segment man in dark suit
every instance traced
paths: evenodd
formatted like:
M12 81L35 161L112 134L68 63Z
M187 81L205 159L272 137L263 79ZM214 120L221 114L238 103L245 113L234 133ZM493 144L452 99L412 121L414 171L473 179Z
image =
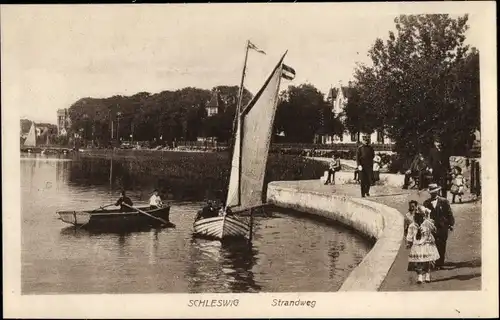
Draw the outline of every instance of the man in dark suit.
M363 137L363 143L357 150L357 156L356 156L358 168L361 180L361 197L370 196L369 192L373 175L373 160L375 155L373 147L370 144L369 138L366 134Z
M419 152L413 160L409 168L405 173L405 177L404 182L403 189L408 189L409 183L411 177L418 176L418 189L421 190L427 186L426 179L426 175L428 171L428 166L421 152Z
M447 178L450 171L450 167L449 158L444 151L441 144L440 140L436 138L434 142L434 146L430 150L428 160L428 164L430 168L430 173L432 174L434 183L435 183L441 186L442 195L445 199L447 196Z
M214 206L214 205L213 201L209 200L207 203L207 205L200 210L197 214L196 218L195 219L196 221L201 219L210 218L218 216L218 213Z
M124 190L122 190L120 196L120 197L115 204L115 206L120 206L120 210L123 212L129 212L134 210L129 207L129 206L133 206L133 203L131 199L126 195L126 191Z
M436 229L434 236L436 244L440 257L436 262L436 267L439 268L443 267L445 259L446 247L448 236L448 232L453 230L453 228L455 221L449 202L444 198L437 196L440 189L438 185L433 183L429 185L430 198L424 201L424 206L430 210L430 217L434 222Z

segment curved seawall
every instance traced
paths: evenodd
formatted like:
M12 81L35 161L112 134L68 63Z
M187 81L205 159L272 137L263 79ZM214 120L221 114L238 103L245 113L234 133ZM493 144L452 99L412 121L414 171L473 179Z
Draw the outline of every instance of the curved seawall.
M367 200L330 192L323 192L300 187L293 182L280 181L269 183L267 193L267 202L280 207L291 208L299 211L303 211L336 221L356 230L360 233L376 241L372 249L346 279L339 291L377 291L382 283L393 264L402 242L404 223L403 216L394 208Z

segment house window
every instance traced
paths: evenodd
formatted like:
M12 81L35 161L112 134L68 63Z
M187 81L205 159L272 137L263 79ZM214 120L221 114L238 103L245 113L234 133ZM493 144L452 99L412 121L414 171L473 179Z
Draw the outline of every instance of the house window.
M209 116L209 117L214 115L218 113L217 110L218 112L217 108L212 107L208 107L207 110L207 116Z
M351 142L356 142L357 140L357 133L351 133Z
M379 143L383 143L384 141L384 136L382 131L377 131L377 142Z

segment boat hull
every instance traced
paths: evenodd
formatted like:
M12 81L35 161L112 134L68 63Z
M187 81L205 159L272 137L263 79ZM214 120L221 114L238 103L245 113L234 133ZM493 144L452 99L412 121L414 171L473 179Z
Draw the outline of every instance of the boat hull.
M249 239L250 237L251 228L249 224L233 216L229 216L221 216L201 219L194 222L193 228L194 230L194 235L209 238L221 240L232 238L240 238Z
M123 229L144 227L149 226L154 227L161 226L161 222L136 211L128 212L123 212L119 210L106 210L91 211L58 211L59 219L66 223L79 227L90 229ZM160 218L170 223L166 227L175 227L175 225L169 222L170 207L166 207L152 210L148 207L138 208L155 217Z

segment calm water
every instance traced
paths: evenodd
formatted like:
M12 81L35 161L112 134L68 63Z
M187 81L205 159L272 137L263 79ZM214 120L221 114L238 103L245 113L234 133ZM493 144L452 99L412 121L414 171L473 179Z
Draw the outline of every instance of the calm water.
M350 272L362 259L370 247L364 239L343 228L324 224L281 212L270 212L271 217L255 219L255 234L252 246L221 246L219 242L192 238L192 224L195 213L202 206L201 202L172 202L170 218L177 228L119 234L113 233L94 234L84 230L77 231L57 219L56 211L72 209L93 209L115 201L119 188L111 183L95 183L86 178L86 171L97 165L103 166L103 162L89 159L76 159L38 155L25 155L21 157L22 219L22 294L75 293L148 293L253 292L328 291L336 291ZM153 186L137 186L129 194L136 204L146 203L147 197ZM109 168L100 168L109 175ZM76 174L81 179L69 179Z

